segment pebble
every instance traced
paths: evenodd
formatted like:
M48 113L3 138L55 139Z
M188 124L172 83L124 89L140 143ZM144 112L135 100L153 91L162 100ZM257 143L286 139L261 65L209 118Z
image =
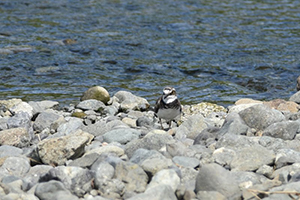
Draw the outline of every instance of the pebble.
M241 99L228 108L205 102L194 105L183 105L184 115L176 128L174 125L170 130L161 130L158 122L147 100L126 91L120 91L110 97L105 88L97 86L87 92L83 96L94 91L102 90L98 98L84 97L76 106L72 105L65 109L61 109L58 102L50 101L25 102L20 99L0 100L0 199L47 199L75 199L88 200L129 199L133 200L144 199L175 199L256 199L255 195L269 199L289 199L289 195L272 193L276 191L299 190L300 153L299 116L297 101L293 97L291 102L278 99L267 102L258 101L251 99ZM271 192L263 195L250 192L251 189ZM73 113L84 113L82 117Z

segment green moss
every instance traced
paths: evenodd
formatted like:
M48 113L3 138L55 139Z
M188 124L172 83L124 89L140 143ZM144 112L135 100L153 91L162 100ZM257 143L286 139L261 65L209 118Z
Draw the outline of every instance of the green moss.
M72 115L72 117L83 118L88 115L84 114L86 113L80 112L76 112L72 113L71 117Z

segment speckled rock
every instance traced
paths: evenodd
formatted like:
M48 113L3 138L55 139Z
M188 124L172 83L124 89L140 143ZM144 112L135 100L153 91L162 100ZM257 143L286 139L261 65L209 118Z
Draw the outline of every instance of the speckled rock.
M116 164L115 171L115 178L116 178L122 181L125 185L126 190L129 191L139 193L144 192L146 188L148 181L148 176L144 170L138 165L130 162L120 162Z
M222 106L215 104L207 102L201 102L201 103L194 105L187 105L183 106L183 112L185 116L183 119L187 118L192 115L198 114L202 114L205 117L209 115L214 112L222 112L226 113L227 111L227 109Z
M26 128L20 127L18 128L13 128L1 131L0 132L0 144L3 145L9 145L19 147L24 147L29 145L30 137Z
M80 130L75 133L71 135L63 136L63 137L47 139L43 141L41 141L38 145L38 151L41 161L46 164L59 165L63 165L69 159L73 159L77 158L83 154L85 145L89 143L93 138L94 137L90 134Z

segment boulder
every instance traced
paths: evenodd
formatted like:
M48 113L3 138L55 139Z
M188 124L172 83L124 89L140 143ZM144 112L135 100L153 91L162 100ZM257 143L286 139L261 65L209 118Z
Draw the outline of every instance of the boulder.
M109 143L113 142L117 142L123 144L125 144L131 141L131 140L138 139L141 134L141 132L135 129L127 128L121 128L119 129L114 129L104 134L103 137L104 141Z
M262 104L258 104L246 109L239 112L239 114L244 121L249 127L254 128L257 130L263 130L273 123L280 122L285 120L284 116L280 111L272 109L267 106Z
M21 178L25 176L30 169L30 162L28 158L26 157L21 156L19 157L9 157L5 160L3 164L0 168L0 170L2 174L6 174L6 176L13 176ZM1 176L0 178L1 180Z
M279 122L272 124L266 128L263 132L264 137L265 136L269 136L277 138L280 138L284 140L291 140L295 138L296 134L298 134L300 131L300 121L298 120L296 121L285 121Z
M59 166L48 170L50 171L41 178L45 181L48 179L51 180L60 180L66 188L78 197L83 197L87 192L91 191L92 187L93 174L90 170L81 168L82 167L63 166Z
M129 162L120 162L116 164L115 169L115 175L114 177L122 181L125 185L126 191L129 191L139 193L144 192L146 188L148 181L148 176L145 172L139 165Z
M144 193L138 194L128 199L129 200L163 200L161 199L168 200L177 200L177 199L173 190L170 186L162 184L161 184L154 187L152 187L146 190Z
M147 100L141 97L136 96L129 92L125 91L118 91L114 96L118 99L118 103L120 103L120 107L122 111L137 110L142 110L140 111L147 110L150 106L150 105Z
M176 131L176 138L182 138L186 137L188 138L195 139L198 134L202 131L208 127L205 121L203 116L201 114L197 114L191 116L185 121L180 125Z
M289 101L296 102L294 103L300 104L300 91L298 91L298 92L292 95L289 99Z
M105 104L101 101L94 99L87 99L89 100L85 100L78 103L80 104L77 104L76 108L83 110L89 110L100 111L105 109L106 108Z
M8 145L18 147L24 147L29 146L30 138L30 137L26 128L20 127L18 128L13 128L1 131L0 132L0 145Z
M86 144L90 143L93 138L91 134L78 130L76 133L61 137L56 138L52 138L41 141L38 145L38 152L39 156L43 163L47 164L56 165L63 165L69 159L73 159L77 158L83 154L84 153L84 149Z
M80 100L82 101L92 99L98 100L104 103L105 105L110 100L110 96L108 92L105 88L99 86L95 86L90 88L86 91L84 93Z
M203 191L216 191L225 196L226 198L231 199L235 198L241 194L240 190L237 182L231 174L231 173L222 167L216 164L207 164L200 168L199 172L196 179L196 186L195 190L197 194L198 192Z
M171 187L174 193L176 191L180 183L180 179L175 170L171 169L163 169L156 173L152 178L150 183L148 184L147 189L148 190L151 188L162 185L167 185Z
M230 166L232 170L245 171L255 171L259 168L264 165L270 165L274 164L275 156L274 152L267 149L266 148L259 145L253 145L253 146L241 148L236 150L235 156L230 164Z
M39 114L35 120L33 127L35 131L41 132L45 129L48 128L50 129L51 124L58 120L58 119L63 117L53 112L45 111Z
M60 199L69 200L77 200L78 198L74 195L72 195L70 191L67 190L63 184L63 183L60 182L55 180L52 180L48 182L39 183L36 187L35 191L35 195L41 200L62 200Z

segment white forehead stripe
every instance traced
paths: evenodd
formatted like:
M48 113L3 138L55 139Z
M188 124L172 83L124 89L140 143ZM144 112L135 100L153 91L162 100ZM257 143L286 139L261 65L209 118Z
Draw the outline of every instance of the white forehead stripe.
M169 89L164 89L163 92L165 94L167 94L171 92L171 90Z

